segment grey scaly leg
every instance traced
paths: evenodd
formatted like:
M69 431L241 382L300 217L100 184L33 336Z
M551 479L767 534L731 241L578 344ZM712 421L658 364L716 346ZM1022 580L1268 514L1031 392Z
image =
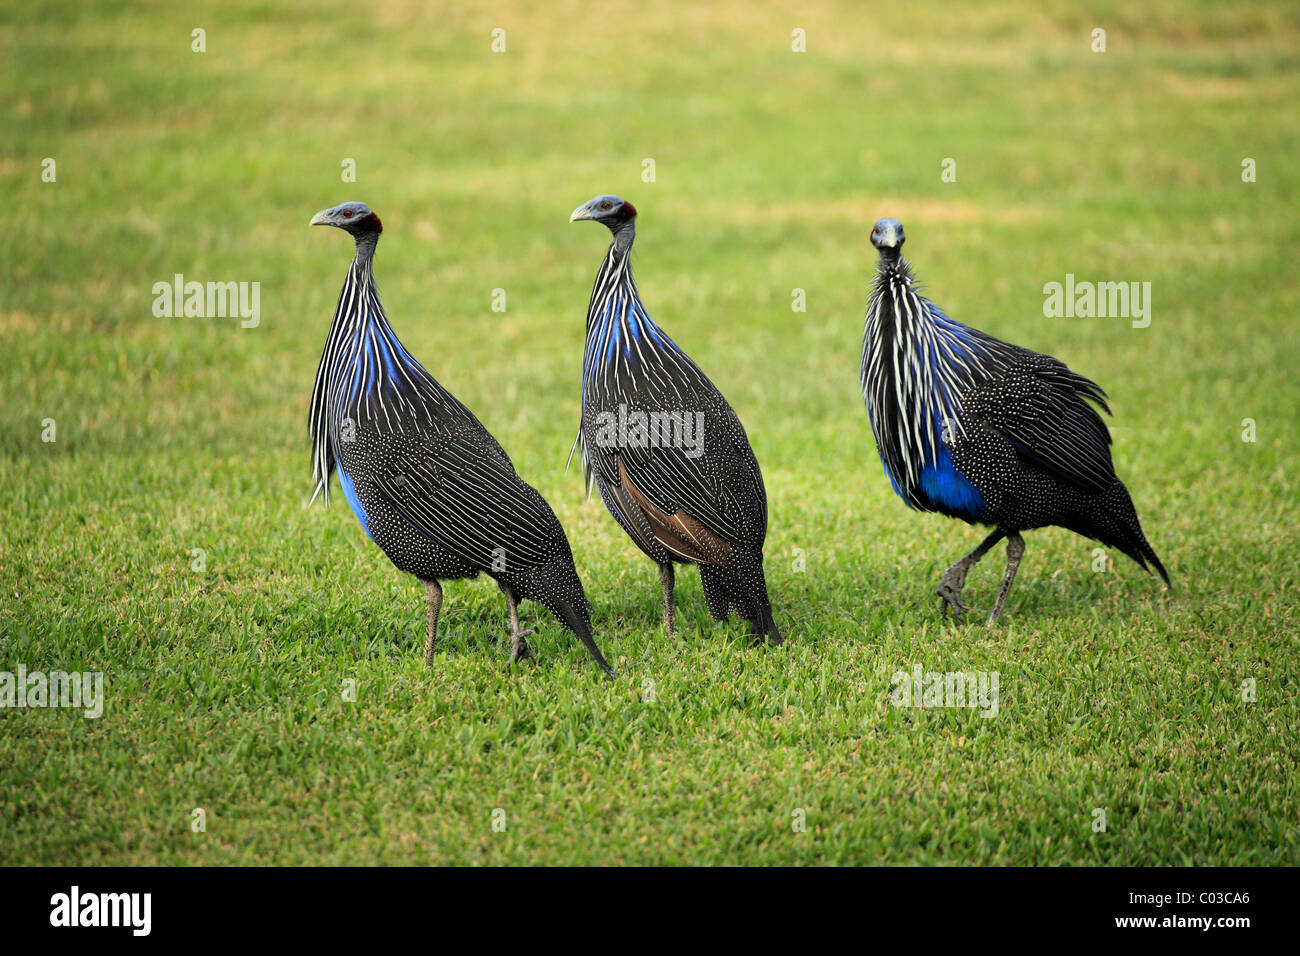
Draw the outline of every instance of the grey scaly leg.
M432 667L437 633L437 627L443 595L442 589L439 583L433 580L424 582L425 586L427 603L427 615L425 657L426 663Z
M505 585L500 585L507 602L512 640L512 647L510 657L505 669L509 669L510 665L521 659L532 658L531 653L526 643L525 638L534 634L534 630L521 631L518 611L517 600L512 589Z
M1000 616L1005 601L1014 580L1025 547L1023 539L1019 533L1011 533L1007 540L1007 562L1006 573L994 607L987 622L991 626Z
M659 576L663 591L662 603L663 617L667 636L672 638L674 634L675 604L674 599L675 573L671 562L659 564Z
M941 615L946 617L948 610L952 609L954 618L959 618L963 612L969 609L960 599L968 571L976 563L999 541L1005 536L1006 532L999 528L993 531L971 552L947 569L941 578L936 592L940 599Z

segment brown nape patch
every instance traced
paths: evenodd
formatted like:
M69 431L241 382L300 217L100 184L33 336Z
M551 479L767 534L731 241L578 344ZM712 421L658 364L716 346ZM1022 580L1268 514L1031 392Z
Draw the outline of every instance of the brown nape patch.
M370 214L360 221L371 226L376 233L382 233L383 227L381 220L373 211Z
M629 202L625 201L619 211L618 220L627 220L633 218L637 215L637 209Z

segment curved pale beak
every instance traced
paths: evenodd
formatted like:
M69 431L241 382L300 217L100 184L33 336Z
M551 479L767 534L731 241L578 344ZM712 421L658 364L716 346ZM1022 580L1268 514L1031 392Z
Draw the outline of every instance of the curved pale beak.
M332 207L320 211L313 216L309 224L310 226L325 225L330 224L329 220L329 216L332 211Z
M588 203L584 203L575 209L569 218L570 223L577 221L588 220L592 218L590 212Z

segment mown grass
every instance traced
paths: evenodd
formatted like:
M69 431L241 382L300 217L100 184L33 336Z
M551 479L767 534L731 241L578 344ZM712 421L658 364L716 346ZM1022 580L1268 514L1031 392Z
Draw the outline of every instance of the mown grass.
M0 668L104 671L108 704L98 721L62 710L0 710L0 863L1297 863L1297 827L1297 313L1296 126L1300 17L1288 3L897 5L654 4L442 6L241 2L184 12L152 3L7 5L0 18L8 94L0 111L0 178L8 198L0 283ZM906 222L910 255L933 295L953 316L1059 357L1104 384L1113 400L1116 463L1176 584L1170 594L1123 559L1097 574L1092 543L1058 530L1034 533L1003 626L941 622L931 597L938 575L980 532L903 508L880 471L856 385L871 222L885 214ZM541 664L504 676L505 608L490 581L450 583L438 666L422 664L423 594L372 546L345 508L308 508L307 395L350 250L344 236L305 226L315 210L354 197L371 203L387 224L376 267L388 310L407 346L487 422L566 525L618 682L603 681L583 650L533 604L525 609ZM565 221L579 201L608 190L639 206L638 279L652 313L708 369L745 421L767 479L769 581L788 644L754 650L740 625L709 622L694 573L680 575L678 639L661 634L655 574L564 464L577 419L583 311L606 235ZM151 285L174 275L262 283L262 323L153 317ZM1152 282L1153 321L1044 319L1042 285L1065 277ZM1000 713L891 707L891 674L913 667L1000 673ZM973 574L968 595L986 612L1002 566L1000 551ZM492 28L507 29L507 53L490 52ZM1107 53L1090 52L1092 28L1107 29ZM40 182L42 158L57 160L57 183ZM345 157L357 160L358 183L339 181ZM190 52L193 28L207 30L207 53ZM807 53L790 52L793 28L807 30ZM1258 182L1241 182L1242 158L1258 162ZM957 182L940 181L943 158L957 160ZM791 312L792 289L806 290L807 312Z

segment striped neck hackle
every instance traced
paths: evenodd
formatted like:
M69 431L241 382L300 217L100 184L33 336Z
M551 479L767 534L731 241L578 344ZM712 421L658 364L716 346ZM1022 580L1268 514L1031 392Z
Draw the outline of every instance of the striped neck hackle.
M972 382L971 367L980 363L966 328L944 316L940 310L921 295L910 266L897 247L882 249L867 306L860 382L877 444L892 476L911 501L915 496L923 468L936 465L945 435L961 433L960 398Z
M310 426L313 438L313 499L322 494L329 503L329 475L340 457L342 441L351 441L356 429L372 421L390 430L403 431L406 423L430 420L430 406L454 402L400 342L387 319L378 295L372 269L379 229L355 231L356 250L341 291L317 373L312 396Z

